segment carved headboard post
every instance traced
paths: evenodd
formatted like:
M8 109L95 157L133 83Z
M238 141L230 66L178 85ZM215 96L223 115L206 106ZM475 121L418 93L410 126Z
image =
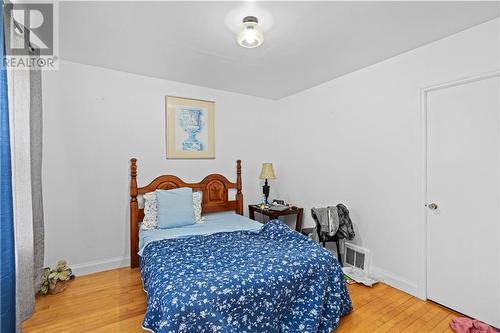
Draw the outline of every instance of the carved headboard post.
M137 178L137 171L136 158L131 158L130 177L130 252L131 268L138 267L139 263L138 250L138 203L137 198L138 192L136 176Z
M236 193L237 208L236 213L240 215L243 215L243 201L242 188L241 169L241 160L237 160L237 195Z

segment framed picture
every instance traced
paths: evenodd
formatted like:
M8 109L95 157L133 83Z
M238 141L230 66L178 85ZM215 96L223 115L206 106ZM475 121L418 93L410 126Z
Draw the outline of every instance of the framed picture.
M215 158L214 118L214 109L215 103L212 101L193 99L178 97L166 96L166 139L167 153L166 157L169 159L208 159Z

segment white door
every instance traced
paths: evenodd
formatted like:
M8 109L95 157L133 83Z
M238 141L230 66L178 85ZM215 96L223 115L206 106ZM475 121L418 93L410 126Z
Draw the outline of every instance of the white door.
M500 207L499 203L500 175L499 165L500 147L499 143L500 87L498 76L492 76L469 82L465 82L432 90L427 92L427 273L427 298L469 316L500 328L500 232L499 223Z

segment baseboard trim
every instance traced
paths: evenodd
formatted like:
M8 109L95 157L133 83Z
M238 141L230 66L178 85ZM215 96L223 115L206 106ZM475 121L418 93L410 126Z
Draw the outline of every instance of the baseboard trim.
M71 265L72 271L74 275L78 276L90 274L103 271L124 267L129 266L130 264L130 257L113 257L115 258L110 258L99 260L92 261L75 265Z
M418 291L417 284L402 277L382 269L377 267L372 266L370 271L372 276L382 282L393 287L403 291L416 297L419 297Z

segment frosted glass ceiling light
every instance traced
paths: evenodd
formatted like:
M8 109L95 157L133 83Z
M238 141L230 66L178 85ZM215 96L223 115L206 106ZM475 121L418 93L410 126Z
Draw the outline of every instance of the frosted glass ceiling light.
M253 16L246 16L243 20L243 24L241 28L237 35L237 41L240 46L247 48L253 48L257 47L261 45L263 41L263 36L260 28L258 25L258 19Z

